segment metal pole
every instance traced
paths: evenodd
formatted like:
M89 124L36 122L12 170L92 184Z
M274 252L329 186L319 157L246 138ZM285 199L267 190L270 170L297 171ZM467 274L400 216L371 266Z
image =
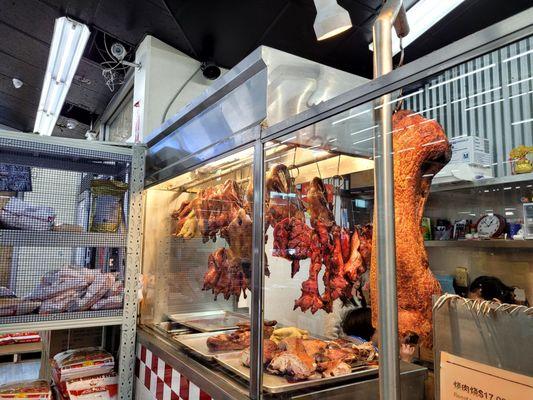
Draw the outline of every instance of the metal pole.
M380 127L378 134L374 136L375 160L374 176L375 180L375 202L377 221L377 226L374 231L377 236L378 317L380 362L379 363L379 384L381 400L397 400L401 398L400 385L398 326L398 315L396 283L396 259L394 205L394 181L393 158L392 117L391 94L381 96L375 115ZM399 36L403 36L409 32L401 0L393 0L385 3L373 26L374 54L374 78L378 77L392 71L392 26L395 25Z
M263 303L264 299L263 295L264 271L264 226L263 215L264 193L264 152L263 145L259 139L254 143L253 180L254 195L253 206L253 241L251 299L252 303L251 316L252 333L250 347L250 398L255 399L260 399L262 395L263 359Z

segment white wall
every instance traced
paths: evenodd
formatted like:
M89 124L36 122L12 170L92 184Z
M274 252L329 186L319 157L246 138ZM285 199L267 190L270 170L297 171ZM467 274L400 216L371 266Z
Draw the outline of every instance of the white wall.
M136 62L141 64L141 68L135 71L134 84L134 101L133 122L134 134L130 141L135 138L135 133L138 132L140 140L162 124L164 111L180 87L194 74L194 78L189 82L178 97L172 104L167 114L166 119L177 113L183 107L202 93L213 81L205 79L199 70L200 62L192 58L151 36L147 36L138 47L136 54Z

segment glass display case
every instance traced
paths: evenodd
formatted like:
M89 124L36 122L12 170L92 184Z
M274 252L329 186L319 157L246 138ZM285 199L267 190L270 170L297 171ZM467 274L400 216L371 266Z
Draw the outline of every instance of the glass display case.
M400 352L401 390L405 398L424 398L425 365L433 372L433 302L443 293L528 305L533 293L532 272L533 120L532 34L527 12L512 21L488 29L366 85L361 86L270 127L264 123L259 131L210 157L214 147L195 149L182 158L179 132L166 135L166 150L153 150L151 186L146 190L144 261L144 296L140 321L150 333L161 336L211 372L217 383L241 388L240 393L255 398L261 392L268 398L322 398L326 396L376 398L379 363L398 363L398 357L384 359L376 354L380 339L397 333L380 330L378 323L379 270L377 262L378 239L375 220L382 211L375 207L375 163L381 157L393 160L394 213L396 292L384 293L398 302L398 337ZM374 143L389 134L394 147L391 154L379 154ZM392 128L386 131L378 113L386 105L392 106ZM488 280L497 287L495 295L490 294ZM508 28L502 40L502 25Z

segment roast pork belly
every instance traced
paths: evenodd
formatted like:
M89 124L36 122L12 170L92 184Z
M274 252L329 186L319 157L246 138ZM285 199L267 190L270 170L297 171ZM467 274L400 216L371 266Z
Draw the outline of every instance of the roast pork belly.
M451 155L450 145L442 128L435 120L429 120L406 109L393 114L394 184L396 256L398 313L399 335L403 336L410 331L417 333L421 339L421 343L428 347L432 345L432 296L441 294L440 286L428 267L428 259L420 228L425 204L429 193L432 177L442 169L449 160ZM372 318L374 326L377 326L378 291L377 286L376 253L377 235L373 235L371 277ZM376 226L376 215L374 215L374 226Z

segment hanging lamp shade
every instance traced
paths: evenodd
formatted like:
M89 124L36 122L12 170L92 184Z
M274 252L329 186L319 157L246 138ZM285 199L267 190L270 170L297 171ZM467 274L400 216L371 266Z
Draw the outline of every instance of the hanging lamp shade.
M313 27L318 41L327 39L347 30L352 27L351 19L348 11L339 5L336 0L314 0L317 13Z

